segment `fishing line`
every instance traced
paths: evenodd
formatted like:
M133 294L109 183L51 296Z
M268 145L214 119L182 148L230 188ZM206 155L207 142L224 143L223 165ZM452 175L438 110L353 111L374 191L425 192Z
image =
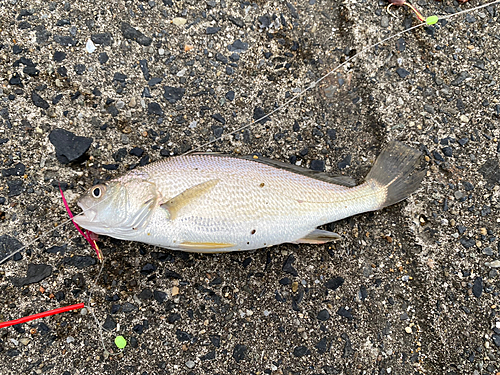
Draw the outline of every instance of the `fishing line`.
M33 240L25 245L14 251L0 260L0 265L2 264L16 254L25 249L33 245L38 241L46 237L50 234L59 229L60 226L63 226L74 220L74 217L79 216L83 214L87 211L93 208L109 199L111 197L104 197L102 200L82 211L77 214L75 214L73 218L70 218L64 221L56 227L42 234L37 238ZM70 238L75 238L74 236Z
M352 56L347 58L344 62L340 64L317 80L312 83L300 92L294 95L280 106L267 114L222 136L218 137L182 154L181 156L195 152L219 140L223 139L240 132L265 119L287 107L292 103L302 97L311 90L328 77L353 60L363 55L367 52L382 44L423 26L427 26L435 24L440 20L445 20L465 13L469 13L492 5L500 3L500 0L497 0L492 2L445 16L439 16L433 15L426 18L426 21L385 38L373 44L361 49L361 51Z

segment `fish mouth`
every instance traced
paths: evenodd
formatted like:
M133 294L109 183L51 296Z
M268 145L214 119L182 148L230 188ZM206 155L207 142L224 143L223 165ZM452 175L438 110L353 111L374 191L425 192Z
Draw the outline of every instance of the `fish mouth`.
M73 221L84 228L90 230L90 228L94 223L93 222L97 215L97 211L90 209L86 209L85 206L78 202L78 206L84 211L80 213L75 215Z

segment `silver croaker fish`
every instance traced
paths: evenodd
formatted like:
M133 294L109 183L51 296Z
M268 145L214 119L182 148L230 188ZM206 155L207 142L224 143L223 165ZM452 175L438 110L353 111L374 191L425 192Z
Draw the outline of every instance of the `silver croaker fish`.
M259 158L255 160L215 154L198 154L169 158L129 172L121 177L92 187L77 203L84 211L74 219L77 224L95 233L125 240L138 241L161 247L192 252L223 252L256 249L284 243L305 243L320 244L341 238L338 234L316 229L318 226L364 212L377 210L399 202L418 189L425 172L414 169L422 153L399 142L391 142L381 153L363 183L356 186L350 178L332 176L284 163Z

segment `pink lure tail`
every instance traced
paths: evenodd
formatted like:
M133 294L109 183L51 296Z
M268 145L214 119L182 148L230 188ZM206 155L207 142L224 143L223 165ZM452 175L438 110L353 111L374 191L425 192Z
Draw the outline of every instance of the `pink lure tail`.
M80 227L72 220L72 221L74 225L78 231L87 241L96 252L97 256L99 260L102 260L101 252L99 248L96 243L97 238L98 240L98 235L92 232L88 231L84 233ZM73 219L74 216L71 211L65 197L63 192L60 186L59 187L60 193L66 210L70 218Z

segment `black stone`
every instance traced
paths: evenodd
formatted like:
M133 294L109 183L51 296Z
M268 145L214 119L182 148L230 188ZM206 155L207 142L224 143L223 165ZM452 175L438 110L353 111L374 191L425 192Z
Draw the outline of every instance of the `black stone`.
M210 35L211 34L215 34L221 30L221 28L219 27L207 27L206 30L206 34Z
M109 57L106 52L100 52L98 56L98 60L100 64L105 64L109 59Z
M156 290L153 292L153 296L156 301L160 304L164 302L167 298L168 297L167 293L157 290Z
M49 106L48 102L44 99L35 91L33 91L31 95L31 99L32 99L34 105L43 109L45 109L45 110L49 108Z
M245 345L240 344L236 344L233 350L233 354L232 355L236 362L239 362L245 359L247 348Z
M110 331L116 329L117 325L115 321L111 316L112 315L108 315L102 327L107 330Z
M341 307L337 312L337 314L348 319L348 320L352 320L353 318L351 311L352 310L348 310L344 307Z
M217 53L216 56L216 60L225 64L229 63L228 62L228 61L227 57L220 53Z
M8 235L4 235L0 236L0 260L1 260L8 256L19 249L23 246L23 244L15 238Z
M398 51L404 51L406 47L406 44L404 38L399 38L396 42L396 47Z
M144 325L138 324L137 324L133 327L133 331L138 334L142 334L144 330Z
M163 80L162 78L158 77L155 77L151 78L148 82L148 86L152 86L151 87L161 83Z
M70 36L55 35L54 37L54 41L62 46L66 47L69 46L75 46L77 43L77 41L73 38Z
M211 342L213 346L218 347L216 348L220 347L221 339L222 338L218 335L212 335L209 337Z
M347 154L349 155L345 156L343 160L338 163L338 167L340 170L344 169L351 164L352 156L351 154Z
M19 74L15 73L9 80L9 84L16 86L22 86L21 78Z
M238 39L230 45L227 46L228 50L232 52L240 53L245 51L248 50L248 43L243 42L239 39Z
M22 193L23 189L23 180L14 180L12 181L7 181L8 189L8 197L11 197L18 196Z
M465 190L467 191L471 191L474 190L474 187L472 183L465 181L461 183L463 184L461 185L463 185Z
M66 252L67 248L67 245L64 245L60 246L53 246L44 250L44 252L52 254L58 254L62 255Z
M178 329L176 332L176 336L178 340L178 341L182 342L189 341L192 339L192 336L188 333L184 331Z
M232 22L235 25L241 28L244 27L244 20L243 22L242 18L232 16L228 16L228 20Z
M12 278L12 282L14 286L20 287L39 282L46 278L52 274L52 268L50 265L40 264L29 264L26 277Z
M453 150L452 148L448 146L449 147L445 147L441 149L444 155L448 157L452 157L453 155Z
M27 66L23 69L23 73L28 75L34 77L38 76L40 71L34 67L28 66Z
M120 162L122 162L124 158L125 158L127 154L127 150L125 148L121 148L117 150L113 155L114 160L119 163Z
M66 257L63 259L63 263L67 265L73 266L79 269L83 269L92 266L96 264L96 261L95 257L89 256L81 256L75 255L77 256L70 257Z
M156 271L156 267L154 264L148 263L141 268L140 274L143 275L147 275L151 274Z
M25 165L21 163L17 163L14 167L5 169L2 170L2 175L3 177L16 176L23 176L25 172Z
M56 26L62 26L69 25L72 23L67 19L61 19L56 22Z
M149 300L153 298L153 293L150 288L145 288L147 289L143 289L138 295L138 298L142 300Z
M63 97L62 93L57 95L52 98L52 104L54 105L58 104Z
M115 72L113 77L113 81L121 82L125 82L128 76L120 72Z
M148 114L152 114L160 116L163 116L164 113L159 104L155 102L151 102L149 103L148 104Z
M231 90L232 91L228 91L225 96L227 100L231 101L234 100L235 96L235 92Z
M119 113L118 110L115 105L111 105L106 108L106 112L110 114L112 117L116 117L118 114Z
M49 135L49 139L56 149L56 156L59 162L63 164L67 164L84 159L84 155L88 150L93 142L93 138L81 137L76 135L66 130L57 128L53 130Z
M293 351L293 355L296 357L301 357L312 354L311 353L310 350L305 346L296 346Z
M121 25L121 31L124 38L129 39L135 41L139 44L144 46L148 46L151 45L152 41L151 37L146 37L143 33L132 27L130 24L123 22Z
M106 170L117 170L119 168L119 164L103 164L100 166Z
M185 90L184 88L176 87L164 86L164 93L163 95L166 101L167 100L170 104L174 104L178 101L181 100L184 94L185 94Z
M260 107L255 107L254 110L253 115L253 119L259 123L263 125L264 124L268 121L271 121L271 117L269 116L266 117L262 119L266 114L264 110Z
M402 68L398 68L397 67L396 72L400 77L404 79L405 78L410 74L410 72Z
M141 157L143 155L144 151L143 149L138 147L133 147L129 152L129 154L134 156Z
M200 357L201 362L202 361L215 359L215 351L213 350L208 353Z
M226 122L225 118L219 113L216 113L211 116L211 117L217 121L223 124L227 123Z
M127 313L129 313L138 310L138 307L131 303L127 302L126 302L122 305L121 310L122 312Z
M168 269L165 270L165 275L163 275L167 278L174 279L182 279L182 276L176 272Z
M325 321L329 319L330 318L330 314L329 314L328 310L324 309L320 311L317 316L317 319L321 321Z
M112 44L113 39L111 33L107 32L103 32L105 33L92 34L91 37L92 42L98 45L109 46L113 45Z
M59 62L63 61L66 57L66 53L61 51L56 51L52 57L52 60L56 61L54 62Z
M297 271L292 265L295 260L295 258L292 254L288 256L288 257L284 263L282 269L285 272L290 274L294 276L298 276L298 272Z
M433 152L432 150L432 154L435 160L442 162L444 162L444 159L438 151L434 150Z
M341 277L338 277L331 279L326 282L325 285L327 289L335 290L342 286L344 282L344 279Z
M456 78L451 82L451 85L456 86L458 86L465 81L465 79L469 77L468 73L466 72L460 72Z
M319 354L324 354L329 349L328 346L328 342L326 338L324 336L315 346L316 349L318 350Z
M480 298L483 292L483 287L484 287L483 283L483 279L480 277L476 277L473 284L472 291L474 295L476 298Z
M215 126L215 124L212 128L213 133L216 138L220 138L222 135L224 131L224 128L219 126Z
M476 242L474 238L464 237L462 237L459 241L462 245L463 246L467 249L472 247L475 246Z
M67 77L67 70L65 66L61 66L63 67L58 67L57 70L56 70L59 75L63 77Z
M310 169L312 170L319 171L324 171L325 169L325 161L323 160L312 160L310 165Z

